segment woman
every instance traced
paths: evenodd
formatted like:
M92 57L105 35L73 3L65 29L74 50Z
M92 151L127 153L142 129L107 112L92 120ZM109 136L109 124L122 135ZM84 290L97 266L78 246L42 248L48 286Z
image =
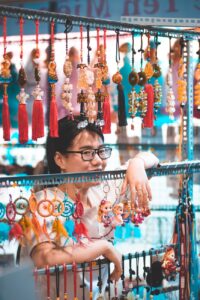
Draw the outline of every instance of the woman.
M30 254L34 264L38 267L42 267L46 265L53 265L66 263L70 264L74 262L78 263L91 261L102 255L114 263L114 269L111 275L111 280L117 281L120 278L122 270L121 265L121 256L109 241L113 234L112 226L103 226L97 222L98 208L105 195L102 188L101 182L87 182L83 183L77 183L63 184L57 187L56 193L56 197L63 201L67 192L68 198L73 204L77 199L77 192L85 210L81 220L87 228L90 239L83 238L84 245L73 245L73 240L66 245L62 244L58 246L52 238L51 242L44 236L39 243L35 240L30 250ZM59 121L59 138L54 138L48 137L46 146L47 156L47 160L50 173L57 173L103 171L106 166L106 160L110 157L112 149L103 144L104 139L100 128L90 123L87 127L81 129L77 129L78 119L70 120L66 117ZM121 194L124 194L128 184L130 189L132 202L135 200L137 194L139 207L143 201L151 200L152 196L146 173L145 168L152 167L158 164L158 160L152 153L140 153L135 158L128 160L126 176L121 189ZM113 203L115 200L115 191L109 183L110 189L106 192L108 197ZM46 194L47 199L51 200L55 198L55 189L47 189ZM39 201L44 198L44 191L36 193L37 200ZM73 276L69 274L68 278L69 286L73 287ZM97 277L97 272L93 271L93 288L95 285L95 277ZM78 298L82 299L82 291L78 287ZM107 272L104 267L102 270L102 278L108 279L103 272ZM95 292L92 299L96 299ZM102 286L105 288L106 280ZM86 284L87 286L87 274L86 275ZM88 291L86 286L86 296Z

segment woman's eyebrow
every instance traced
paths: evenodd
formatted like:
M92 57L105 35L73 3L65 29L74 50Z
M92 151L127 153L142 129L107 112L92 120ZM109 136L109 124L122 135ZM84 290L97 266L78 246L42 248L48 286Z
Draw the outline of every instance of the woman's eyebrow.
M80 150L85 149L97 149L102 147L105 145L101 144L103 145L99 145L98 148L94 148L93 146L89 145L85 145L79 148Z

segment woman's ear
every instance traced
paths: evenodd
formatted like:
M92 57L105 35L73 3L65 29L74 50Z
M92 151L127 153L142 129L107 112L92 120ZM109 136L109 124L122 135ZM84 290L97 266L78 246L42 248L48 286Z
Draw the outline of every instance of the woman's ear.
M65 157L59 152L57 150L54 156L54 159L56 164L61 170L62 172L62 170L66 172L66 166Z

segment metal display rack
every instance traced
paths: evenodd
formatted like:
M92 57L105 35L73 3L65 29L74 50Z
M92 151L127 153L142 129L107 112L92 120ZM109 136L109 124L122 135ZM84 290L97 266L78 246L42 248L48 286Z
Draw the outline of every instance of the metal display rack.
M15 18L23 17L24 19L31 20L38 20L46 22L53 21L60 24L65 24L67 22L75 26L81 25L85 26L89 25L92 28L105 28L109 30L117 30L130 33L147 33L164 37L180 38L182 37L187 43L187 52L186 56L187 70L187 96L188 100L187 105L187 110L184 110L185 132L182 147L182 158L189 160L178 163L164 164L158 168L155 168L148 170L148 175L153 176L159 176L173 174L173 175L182 174L184 175L184 180L187 180L187 186L184 190L184 197L189 195L192 200L192 186L193 188L192 174L200 171L200 161L192 161L193 157L193 128L192 124L193 110L193 83L191 57L191 40L198 39L200 38L199 33L188 30L163 28L161 27L140 25L114 21L74 16L61 13L48 12L0 5L0 16L5 16ZM28 176L20 176L0 177L0 187L5 187L18 185L19 186L26 185L24 186L41 185L54 185L63 183L108 180L113 180L124 177L126 171L108 171L104 172L78 173L59 174ZM191 294L190 299L198 299L198 289L194 286L198 279L194 265L197 260L195 235L191 241L191 285ZM176 24L171 24L171 26L176 26ZM44 269L38 272L44 272Z

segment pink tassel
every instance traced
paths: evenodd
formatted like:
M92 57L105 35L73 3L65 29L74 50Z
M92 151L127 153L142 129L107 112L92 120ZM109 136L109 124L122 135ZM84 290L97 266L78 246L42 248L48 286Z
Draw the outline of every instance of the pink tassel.
M102 129L102 131L104 134L108 134L111 133L111 121L110 104L109 98L108 95L105 99L104 103L103 104L103 113L104 125Z
M143 127L146 128L152 128L154 125L154 93L153 86L150 84L146 84L145 87L145 91L147 94L147 111L145 116L143 120Z
M22 145L23 144L27 142L28 142L28 116L26 106L26 104L21 103L19 104L18 115L18 119L19 137L19 141Z
M8 97L7 95L3 95L3 100L2 117L3 133L3 137L5 141L10 141L10 116L9 112Z
M39 138L44 137L44 115L42 102L43 101L35 99L33 104L32 121L32 140L36 141Z

